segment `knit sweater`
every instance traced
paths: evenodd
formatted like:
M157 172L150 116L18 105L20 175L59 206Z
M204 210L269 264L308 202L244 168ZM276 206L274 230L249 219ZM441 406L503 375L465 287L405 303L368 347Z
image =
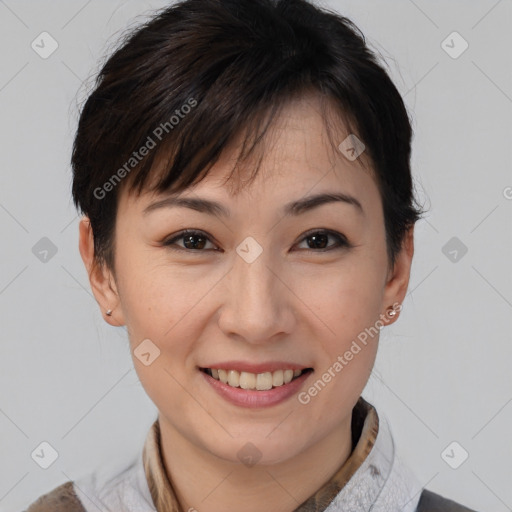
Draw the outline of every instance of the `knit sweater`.
M373 406L360 397L352 413L352 430L353 448L350 456L326 484L296 508L294 512L394 512L476 512L425 489L421 485L415 475L402 461L396 449L389 423L385 416L379 416ZM150 428L142 450L123 470L107 477L96 472L76 480L64 483L32 504L25 512L127 512L182 512L172 485L165 470L162 454L159 422L157 418Z

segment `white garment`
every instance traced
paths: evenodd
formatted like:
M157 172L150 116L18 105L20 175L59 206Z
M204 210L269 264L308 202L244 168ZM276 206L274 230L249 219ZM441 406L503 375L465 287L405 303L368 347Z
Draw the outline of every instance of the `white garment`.
M364 461L351 478L325 510L327 512L416 512L422 489L421 484L412 470L403 463L395 446L391 429L387 418L379 414L379 429L374 446Z
M88 512L156 512L151 496L144 471L142 455L142 450L139 456L121 472L108 478L96 472L76 480L73 483L75 493L79 498L84 508Z
M402 462L395 448L393 437L387 418L379 414L379 428L375 443L367 457L351 478L326 509L325 512L415 512L419 501L422 488L414 473ZM141 451L134 461L120 473L109 478L101 477L94 473L74 481L74 490L87 512L155 512L145 475Z

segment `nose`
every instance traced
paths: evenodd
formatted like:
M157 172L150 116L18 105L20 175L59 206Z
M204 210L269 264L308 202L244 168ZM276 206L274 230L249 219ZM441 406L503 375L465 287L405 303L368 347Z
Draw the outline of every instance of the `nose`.
M250 264L236 254L233 266L224 281L224 302L221 308L218 321L220 329L229 337L236 337L252 344L260 344L271 343L292 332L295 320L293 312L293 293L290 289L292 283L286 283L286 279L279 270L280 266L274 261L270 261L269 251L263 251L257 259Z

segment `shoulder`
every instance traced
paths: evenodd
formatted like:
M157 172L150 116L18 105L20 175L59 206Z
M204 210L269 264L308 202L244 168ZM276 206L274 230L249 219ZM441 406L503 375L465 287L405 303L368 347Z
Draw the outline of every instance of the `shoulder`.
M433 492L426 489L423 489L416 511L417 512L477 512L473 510Z
M68 481L42 496L29 506L25 512L85 512L85 509L75 492L72 481Z

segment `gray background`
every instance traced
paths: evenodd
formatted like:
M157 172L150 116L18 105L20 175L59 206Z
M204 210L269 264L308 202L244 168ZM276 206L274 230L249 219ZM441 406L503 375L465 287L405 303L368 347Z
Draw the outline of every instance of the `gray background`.
M389 1L333 1L323 3L351 18L364 32L371 46L382 53L414 119L413 170L420 200L426 200L431 212L416 227L416 249L409 291L399 321L383 331L376 366L364 394L390 422L400 453L426 487L476 509L499 512L512 510L511 470L512 448L511 316L512 310L512 175L511 171L512 57L512 6L510 0L452 1L403 0ZM106 325L93 298L78 250L78 217L70 199L70 150L78 109L88 89L88 81L119 36L141 14L166 3L137 1L0 1L0 133L2 144L0 182L0 325L2 337L0 367L0 511L17 511L57 485L95 470L120 467L140 450L148 429L156 417L156 409L140 385L132 365L125 330ZM31 453L44 440L58 451L58 460L45 471L32 460ZM48 59L42 59L30 46L42 31L48 31L60 46ZM469 43L469 48L455 60L446 53L440 43L455 30ZM468 460L453 470L440 455L455 440L470 454ZM41 262L31 250L45 236L58 250ZM458 249L458 261L451 261L448 250ZM456 462L460 455L457 447L450 459ZM461 243L469 250L462 257Z

